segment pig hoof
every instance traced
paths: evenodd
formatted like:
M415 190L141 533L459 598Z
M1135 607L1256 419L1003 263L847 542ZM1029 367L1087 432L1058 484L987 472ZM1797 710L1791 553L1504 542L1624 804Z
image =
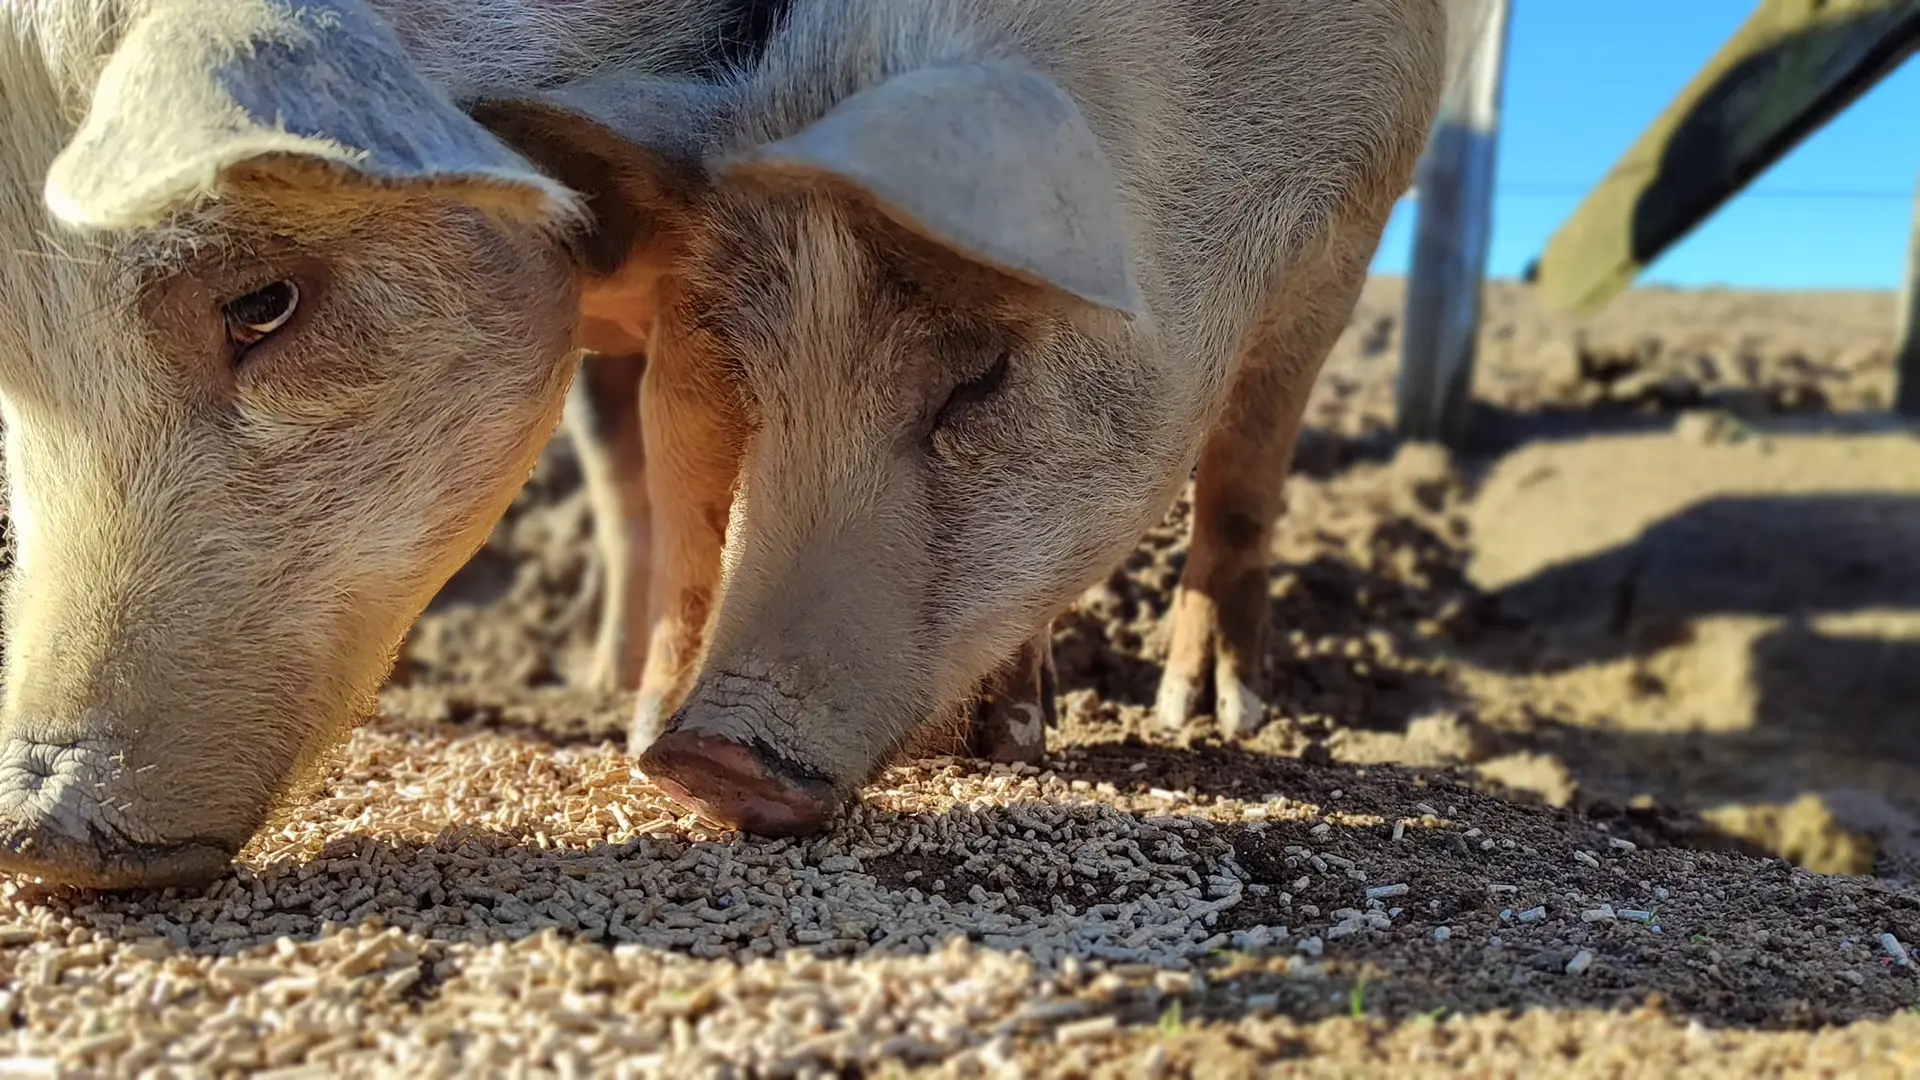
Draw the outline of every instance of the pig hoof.
M720 737L677 731L661 736L640 757L641 768L674 800L740 831L765 836L795 836L825 831L841 804L831 786L819 778L797 776L770 754Z
M1252 735L1264 725L1266 718L1266 703L1243 682L1222 672L1216 672L1216 709L1218 725L1222 732L1230 736L1240 737Z
M971 736L971 749L974 756L993 762L1037 764L1046 758L1045 730L1048 725L1048 710L1038 703L999 701L995 700L979 707Z
M1155 713L1158 722L1163 729L1173 732L1183 728L1191 717L1198 689L1191 680L1168 673L1161 679L1156 698Z

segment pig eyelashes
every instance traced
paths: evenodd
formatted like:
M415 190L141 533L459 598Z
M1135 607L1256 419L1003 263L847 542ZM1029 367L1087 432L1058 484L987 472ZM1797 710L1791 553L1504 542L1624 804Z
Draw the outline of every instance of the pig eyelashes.
M934 425L935 429L945 428L967 409L985 401L998 391L1005 382L1010 363L1010 352L1001 352L991 366L980 374L956 386L936 415Z
M300 290L294 281L282 279L268 284L229 301L222 309L230 342L235 347L235 360L286 325L298 309Z

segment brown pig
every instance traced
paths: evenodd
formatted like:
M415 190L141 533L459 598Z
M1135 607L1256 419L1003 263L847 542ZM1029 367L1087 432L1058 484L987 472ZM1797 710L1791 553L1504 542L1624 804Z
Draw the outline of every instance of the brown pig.
M1438 0L1105 0L1053 5L1025 0L794 0L755 65L704 86L600 76L549 93L548 108L478 104L474 113L576 188L591 174L613 178L599 201L642 223L603 301L643 330L649 362L641 394L655 565L649 647L630 744L649 773L685 801L752 832L819 830L856 789L986 689L1006 733L1019 710L1038 728L1049 620L1118 562L1197 471L1191 550L1178 593L1158 714L1183 724L1210 680L1221 725L1238 732L1260 722L1269 539L1310 385L1350 313L1391 208L1408 183L1440 93L1444 24Z

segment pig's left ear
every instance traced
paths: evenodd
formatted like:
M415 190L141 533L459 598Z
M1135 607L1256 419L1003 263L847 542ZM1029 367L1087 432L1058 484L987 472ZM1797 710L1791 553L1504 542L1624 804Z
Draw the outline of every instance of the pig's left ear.
M593 277L618 276L631 260L659 260L673 226L708 183L701 157L705 135L724 108L726 91L720 86L631 75L617 70L550 90L475 101L468 110L480 123L583 199L590 219L582 248L583 261Z
M101 71L85 122L49 170L44 197L56 217L81 227L124 228L153 224L190 199L218 193L243 168L250 179L378 193L436 188L502 215L527 220L572 219L578 211L573 193L542 174L455 106L416 71L389 28L359 0L147 0Z
M639 76L617 71L552 90L472 103L475 118L583 199L588 218L575 243L581 300L581 345L598 353L646 349L659 299L659 284L673 261L690 209L707 185L701 154L706 134L725 106L725 88Z
M1052 79L1031 70L991 66L932 67L905 73L853 95L806 129L727 163L721 173L764 180L815 179L851 186L894 221L968 258L1025 281L1049 287L1095 305L1138 317L1146 307L1133 273L1119 191L1111 164L1077 105Z

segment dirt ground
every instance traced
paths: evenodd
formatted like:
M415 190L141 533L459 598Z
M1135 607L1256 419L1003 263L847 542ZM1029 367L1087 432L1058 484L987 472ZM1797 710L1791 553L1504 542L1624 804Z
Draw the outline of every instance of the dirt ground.
M598 583L576 471L558 443L507 520L414 633L378 720L351 740L334 772L260 836L230 878L205 894L86 895L0 882L0 1015L11 1015L0 1075L146 1075L887 1076L1421 1076L1920 1075L1920 967L1920 675L1920 440L1877 419L1891 393L1891 296L1633 292L1582 324L1538 310L1518 285L1492 291L1478 383L1480 444L1462 461L1390 440L1400 283L1374 281L1317 390L1274 555L1271 723L1243 742L1202 727L1172 738L1149 723L1164 612L1182 560L1180 512L1055 629L1063 715L1044 771L927 760L893 770L834 835L806 843L747 841L676 813L618 751L626 701L571 689L593 629Z

